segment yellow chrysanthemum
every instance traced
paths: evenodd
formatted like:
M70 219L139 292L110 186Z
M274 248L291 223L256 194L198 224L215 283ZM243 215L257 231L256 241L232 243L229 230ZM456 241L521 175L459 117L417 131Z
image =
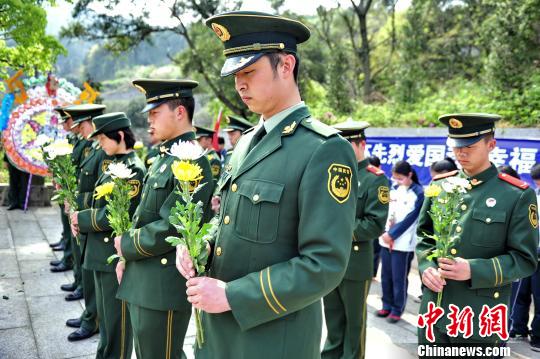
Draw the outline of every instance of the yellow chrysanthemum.
M179 181L188 182L196 181L202 178L201 173L202 175L202 169L199 165L185 161L175 161L171 166L173 174Z
M442 190L440 186L434 184L430 184L425 190L424 193L426 197L436 197L440 194Z
M144 146L144 144L140 141L136 141L133 147L134 150L138 150L143 148Z
M99 199L112 193L114 187L114 183L112 182L108 182L95 188L95 192L94 197L97 199Z

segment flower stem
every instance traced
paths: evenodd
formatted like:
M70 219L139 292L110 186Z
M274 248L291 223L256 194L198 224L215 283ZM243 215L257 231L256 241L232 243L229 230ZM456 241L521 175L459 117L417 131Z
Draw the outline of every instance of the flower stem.
M204 333L201 319L200 314L200 310L194 308L195 319L196 329L196 337L198 348L201 349L204 342Z

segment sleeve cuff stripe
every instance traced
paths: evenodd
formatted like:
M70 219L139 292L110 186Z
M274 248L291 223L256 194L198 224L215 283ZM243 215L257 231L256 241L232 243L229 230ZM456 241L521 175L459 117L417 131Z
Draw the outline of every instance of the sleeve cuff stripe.
M278 306L285 312L287 311L285 307L279 302L274 293L271 282L270 273L270 267L268 267L267 270L267 277L269 289L272 296Z
M500 275L500 283L498 284L502 285L503 281L503 275L501 266L498 258L496 256L495 259L496 260Z
M264 286L262 276L262 271L260 271L260 273L259 277L261 289L264 297L269 307L277 314L279 314L279 313L270 302L267 296Z
M148 252L144 250L140 243L140 234L141 230L139 229L138 228L135 232L134 237L134 243L137 250L141 255L150 257L153 256L153 255Z
M495 263L494 258L490 259L492 260L493 267L495 275L495 281L494 285L497 286L498 284L498 273Z

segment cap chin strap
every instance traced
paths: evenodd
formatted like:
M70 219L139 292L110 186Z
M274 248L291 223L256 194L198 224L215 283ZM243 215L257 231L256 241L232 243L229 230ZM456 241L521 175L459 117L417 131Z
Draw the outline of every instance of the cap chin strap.
M464 134L458 135L460 134L449 134L448 137L453 138L466 138L475 137L493 132L494 132L494 129L488 129L488 130L473 132L475 133Z

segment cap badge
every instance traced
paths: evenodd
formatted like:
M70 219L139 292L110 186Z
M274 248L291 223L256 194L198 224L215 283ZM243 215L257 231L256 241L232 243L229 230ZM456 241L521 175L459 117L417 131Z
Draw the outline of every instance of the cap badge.
M219 24L215 23L212 23L211 26L213 30L221 41L223 42L227 41L231 38L230 34L227 29L223 26Z
M463 123L459 120L454 118L451 118L449 121L449 125L453 128L457 128L455 129L461 128L463 127Z
M497 202L495 198L488 198L486 201L486 206L489 207L493 207L495 206Z

